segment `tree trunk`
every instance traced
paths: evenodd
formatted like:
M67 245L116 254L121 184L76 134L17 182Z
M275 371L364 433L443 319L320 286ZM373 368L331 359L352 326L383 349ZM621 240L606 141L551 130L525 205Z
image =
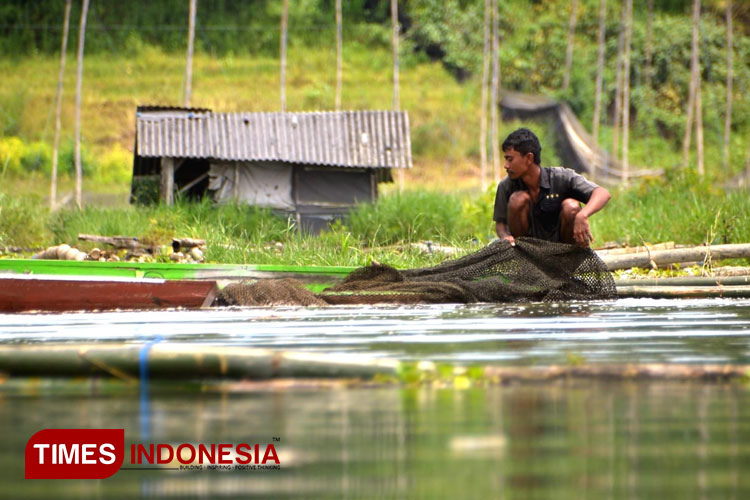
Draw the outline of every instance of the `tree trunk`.
M626 0L622 0L621 11L621 20L619 30L618 40L617 61L615 95L612 140L612 147L611 156L615 158L619 157L619 139L621 119L622 90L623 80L622 71L623 73L623 63L624 41L626 18Z
M575 31L577 19L577 12L578 0L572 0L571 7L571 13L569 23L569 28L564 75L563 82L563 90L567 90L569 87L571 70Z
M281 29L280 54L280 102L281 112L286 112L286 95L285 89L287 60L287 36L288 32L287 28L288 20L288 0L283 0L282 8Z
M654 0L648 0L647 5L647 23L646 30L645 53L645 81L647 88L650 88L652 79L653 49L653 24Z
M76 87L75 110L75 154L76 185L75 187L77 208L82 209L82 175L81 152L81 112L82 90L82 82L83 62L85 38L86 22L89 4L89 0L83 0L79 29L79 34L77 56L77 72Z
M342 9L341 0L336 0L336 52L337 56L336 85L335 108L336 111L341 111L341 106L342 81L343 65L343 51L342 28Z
M480 144L480 185L483 193L487 187L487 131L488 119L487 115L490 53L490 30L489 32L491 14L490 5L490 0L484 0L484 35L483 58L482 88L481 95L481 105Z
M189 11L189 18L186 62L184 94L184 107L190 107L191 103L191 93L192 71L194 40L195 22L197 6L197 0L190 0Z
M500 79L499 56L499 25L498 0L492 0L492 70L490 100L491 137L492 157L492 164L494 181L498 182L500 178L500 162L499 139L499 95Z
M55 127L55 133L53 147L52 163L50 197L50 210L54 210L56 207L57 179L58 165L58 154L61 123L61 111L63 91L63 82L65 69L66 55L71 7L71 0L66 0L61 48L60 67L56 94Z
M622 167L621 181L627 185L629 172L629 140L630 118L630 80L631 58L632 18L633 0L627 0L624 48L623 91L623 119L622 130L623 134L622 157L621 159Z
M594 114L592 126L592 135L595 141L598 142L599 136L599 129L601 113L601 100L603 81L604 64L605 48L606 0L600 0L599 28L598 35L598 44L597 69L595 95ZM595 178L595 173L592 169L591 175Z
M693 0L693 7L692 32L691 57L691 73L686 118L686 123L683 144L683 167L687 167L689 160L689 154L693 123L693 114L696 108L696 90L700 80L699 69L699 32L700 8L700 0Z
M732 0L728 0L726 13L727 31L727 70L726 93L726 108L724 132L723 154L722 158L725 175L729 176L729 168L730 160L729 156L732 118L733 94L733 38L732 7Z
M399 36L398 7L398 0L391 0L392 35L393 70L393 100L392 107L395 111L400 109L399 80Z

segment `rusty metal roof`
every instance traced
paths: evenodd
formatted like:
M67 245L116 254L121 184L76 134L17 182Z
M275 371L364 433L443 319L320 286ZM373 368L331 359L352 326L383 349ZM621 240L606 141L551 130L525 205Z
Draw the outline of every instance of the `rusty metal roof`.
M344 167L399 168L410 168L412 163L408 115L402 111L281 112L271 113L214 113L208 110L192 109L145 108L138 109L136 124L137 155L143 157L205 158L233 161L274 161Z

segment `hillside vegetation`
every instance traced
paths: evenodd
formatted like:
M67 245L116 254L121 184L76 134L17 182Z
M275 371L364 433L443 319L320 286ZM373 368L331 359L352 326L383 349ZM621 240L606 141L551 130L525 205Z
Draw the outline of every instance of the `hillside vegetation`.
M129 180L135 108L139 104L180 105L183 95L187 1L149 2L138 0L131 2L92 2L87 33L83 88L84 173L89 177L88 190L102 184L126 186ZM410 112L415 167L408 178L413 182L437 184L448 175L460 186L475 186L478 163L483 2L479 0L412 0L401 4L401 106ZM0 91L0 164L3 176L49 171L63 2L13 0L0 5L0 67L5 79ZM267 111L279 108L279 68L278 53L280 2L226 0L210 5L199 2L191 105L222 111ZM570 104L587 127L591 128L599 0L580 0L570 89L561 91L570 2L513 0L500 3L502 88L557 96ZM650 86L645 83L645 55L647 12L645 0L636 0L633 39L631 165L672 168L680 165L690 58L690 10L684 1L656 1L653 19L653 71ZM743 169L750 153L750 41L748 33L750 7L741 3L735 9L734 99L730 170L721 170L726 70L726 33L722 1L704 1L701 39L706 160L709 178L727 178ZM344 109L386 109L392 104L389 2L369 0L344 1ZM322 0L291 2L287 88L288 110L333 109L335 87L335 29L332 1ZM78 13L73 9L64 94L61 169L72 172L72 151L75 54ZM620 3L609 1L608 8L605 94L607 115L598 139L609 148Z

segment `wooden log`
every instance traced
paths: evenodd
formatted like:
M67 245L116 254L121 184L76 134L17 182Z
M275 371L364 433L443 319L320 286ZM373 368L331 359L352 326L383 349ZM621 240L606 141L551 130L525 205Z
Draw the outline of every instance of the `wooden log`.
M85 241L92 241L101 243L105 243L119 249L130 249L143 248L137 237L119 236L106 236L83 234L79 234L77 239Z
M173 238L172 243L172 247L174 252L178 252L182 249L191 249L195 247L205 247L206 243L205 239L185 238Z
M750 298L750 286L643 286L622 286L617 288L618 297L641 298L710 298L714 297L737 298Z
M636 267L651 268L653 263L659 265L698 261L704 261L707 257L714 260L737 258L750 258L750 244L729 244L725 245L702 246L669 250L645 252L636 254L611 256L605 255L601 259L606 263L609 271Z

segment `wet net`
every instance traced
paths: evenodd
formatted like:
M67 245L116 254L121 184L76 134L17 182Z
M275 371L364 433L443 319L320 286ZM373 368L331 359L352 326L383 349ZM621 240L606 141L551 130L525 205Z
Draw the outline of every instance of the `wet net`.
M298 305L394 303L401 304L592 300L616 298L615 283L605 264L592 250L561 243L554 243L531 238L518 238L514 247L504 240L498 240L476 252L432 267L406 270L398 270L390 266L375 264L357 269L341 282L317 294L307 291L301 283L290 280L274 280L245 284L230 285L221 292L218 303L229 305L258 305L291 304Z

